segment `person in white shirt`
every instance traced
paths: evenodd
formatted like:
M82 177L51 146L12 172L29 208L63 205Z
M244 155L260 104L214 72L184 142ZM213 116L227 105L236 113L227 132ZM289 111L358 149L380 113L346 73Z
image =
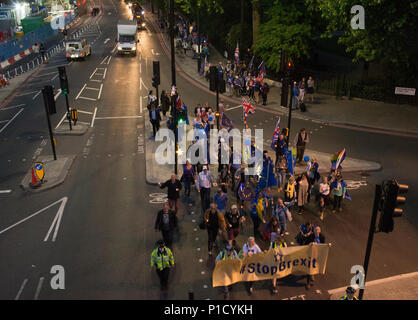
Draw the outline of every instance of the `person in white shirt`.
M319 202L320 207L319 214L320 212L320 217L321 221L323 221L325 208L328 204L329 202L330 186L328 182L328 178L325 176L320 184L320 190L319 188L320 196L320 204Z
M202 170L199 174L196 180L196 188L199 193L200 193L201 201L202 213L203 213L209 208L211 200L211 188L215 179L212 173L208 170L207 166L203 166Z
M208 111L208 122L210 126L210 129L213 129L214 128L215 120L215 114L212 109L213 108L209 108Z
M262 251L259 246L255 243L255 238L251 236L251 237L248 238L247 243L243 245L242 252L244 257L249 256L253 256L251 255L256 254L262 252ZM248 282L247 283L250 296L253 292L253 283L254 282L250 281Z

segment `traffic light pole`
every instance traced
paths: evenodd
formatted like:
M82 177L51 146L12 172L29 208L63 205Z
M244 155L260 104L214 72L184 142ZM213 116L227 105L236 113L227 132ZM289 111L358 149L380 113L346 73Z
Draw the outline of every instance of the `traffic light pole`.
M53 133L50 120L48 106L48 100L47 95L45 89L42 90L44 100L44 104L46 113L48 126L50 137L54 160L58 160L57 159L54 140Z
M170 28L170 34L171 54L171 58L172 80L172 86L176 86L175 60L174 34L174 25L175 21L174 16L174 0L170 0L170 22L169 20ZM175 138L175 159L174 172L177 176L177 165L178 161L177 148L178 139L177 128L176 103L177 93L172 96L172 115Z
M67 113L67 117L69 122L69 126L70 130L72 130L71 117L70 108L69 110L69 105L68 94L65 94L66 103Z
M216 110L218 115L219 113L219 80L218 83L216 93L216 105L217 109ZM219 117L215 117L217 118L217 130L219 130Z
M288 122L288 126L287 145L289 145L290 137L291 122L292 112L292 106L290 105L289 104ZM288 97L288 82L286 78L283 85L286 86L285 90L282 90L282 94L286 94ZM287 101L287 96L285 99L286 103Z
M365 257L364 264L363 263L364 273L363 284L365 287L370 256L371 254L372 245L375 231L377 218L379 208L379 204L382 197L382 189L381 185L376 185L375 196L372 216L370 226L368 239ZM363 289L360 289L359 296L359 300L362 300L364 293L364 286Z

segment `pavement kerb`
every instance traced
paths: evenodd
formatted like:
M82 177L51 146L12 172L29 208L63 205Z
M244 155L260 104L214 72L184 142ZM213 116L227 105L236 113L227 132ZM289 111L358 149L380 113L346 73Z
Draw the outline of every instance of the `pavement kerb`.
M21 185L25 191L32 192L40 192L51 189L63 183L76 157L75 155L57 155L57 160L54 160L52 155L48 156L43 156L36 160L44 163L45 169L45 182L42 183L40 187L34 189L30 187L29 183L30 183L32 179L31 171L32 167L30 168L28 172L22 180Z
M381 127L369 125L360 125L356 123L348 122L335 122L328 118L316 117L311 115L307 116L298 115L298 113L293 113L292 116L298 119L303 120L311 120L320 121L328 124L332 126L334 124L339 125L343 125L355 128L360 128L375 130L380 130L384 133L389 134L405 134L411 137L418 138L418 131L405 130L393 129L385 127ZM190 81L198 82L198 87L200 87L209 93L215 95L215 93L211 91L207 88L203 88L203 86L200 81L196 77L196 73L191 73L184 69L181 64L178 63L176 58L176 68L181 70L183 73L182 77ZM242 101L220 93L220 99L234 103L241 104ZM169 50L166 42L163 36L158 35L160 38L162 43L166 50ZM154 29L156 30L160 30L155 23L154 19L150 19ZM273 109L271 104L268 106L263 106L260 110L266 111L266 109ZM280 110L288 112L288 108L280 106ZM269 79L270 83L275 81ZM366 99L361 99L361 101L366 101ZM187 79L185 76L186 76L192 79ZM171 59L169 55L169 59Z

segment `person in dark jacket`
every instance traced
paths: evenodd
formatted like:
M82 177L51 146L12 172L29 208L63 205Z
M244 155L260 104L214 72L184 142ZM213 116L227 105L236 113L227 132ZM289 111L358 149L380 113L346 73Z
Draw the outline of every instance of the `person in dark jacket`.
M160 99L161 103L161 111L162 111L164 116L166 116L166 113L169 111L170 107L170 99L168 95L165 91L166 90L162 90Z
M305 245L309 245L311 243L321 244L325 243L325 236L321 233L321 229L319 226L315 226L312 233L307 237L305 241ZM314 281L315 280L313 275L309 275L308 273L307 278L307 282L306 286L305 286L307 290L309 289Z
M163 239L167 246L171 248L173 239L173 232L177 225L177 218L175 212L171 210L168 204L165 204L163 209L158 212L155 223L155 232L161 231Z
M156 107L156 101L155 101L150 104L146 107L149 109L149 118L151 123L153 127L153 132L154 138L160 127L161 118L160 109L157 105Z
M178 201L180 194L180 190L182 189L182 185L181 182L177 179L176 174L172 174L171 179L162 184L158 182L158 186L162 189L166 187L167 187L168 191L168 204L171 209L172 209L174 205L175 208L175 212L177 215L178 209Z

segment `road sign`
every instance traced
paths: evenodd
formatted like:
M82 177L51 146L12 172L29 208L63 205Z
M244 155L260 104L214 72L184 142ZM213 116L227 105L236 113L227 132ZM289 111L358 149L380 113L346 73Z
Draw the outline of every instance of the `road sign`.
M40 181L42 181L45 175L45 173L44 164L41 162L35 162L33 166L34 167L34 171L37 177Z
M395 87L395 94L400 95L408 95L415 96L416 90L415 88L397 87Z

